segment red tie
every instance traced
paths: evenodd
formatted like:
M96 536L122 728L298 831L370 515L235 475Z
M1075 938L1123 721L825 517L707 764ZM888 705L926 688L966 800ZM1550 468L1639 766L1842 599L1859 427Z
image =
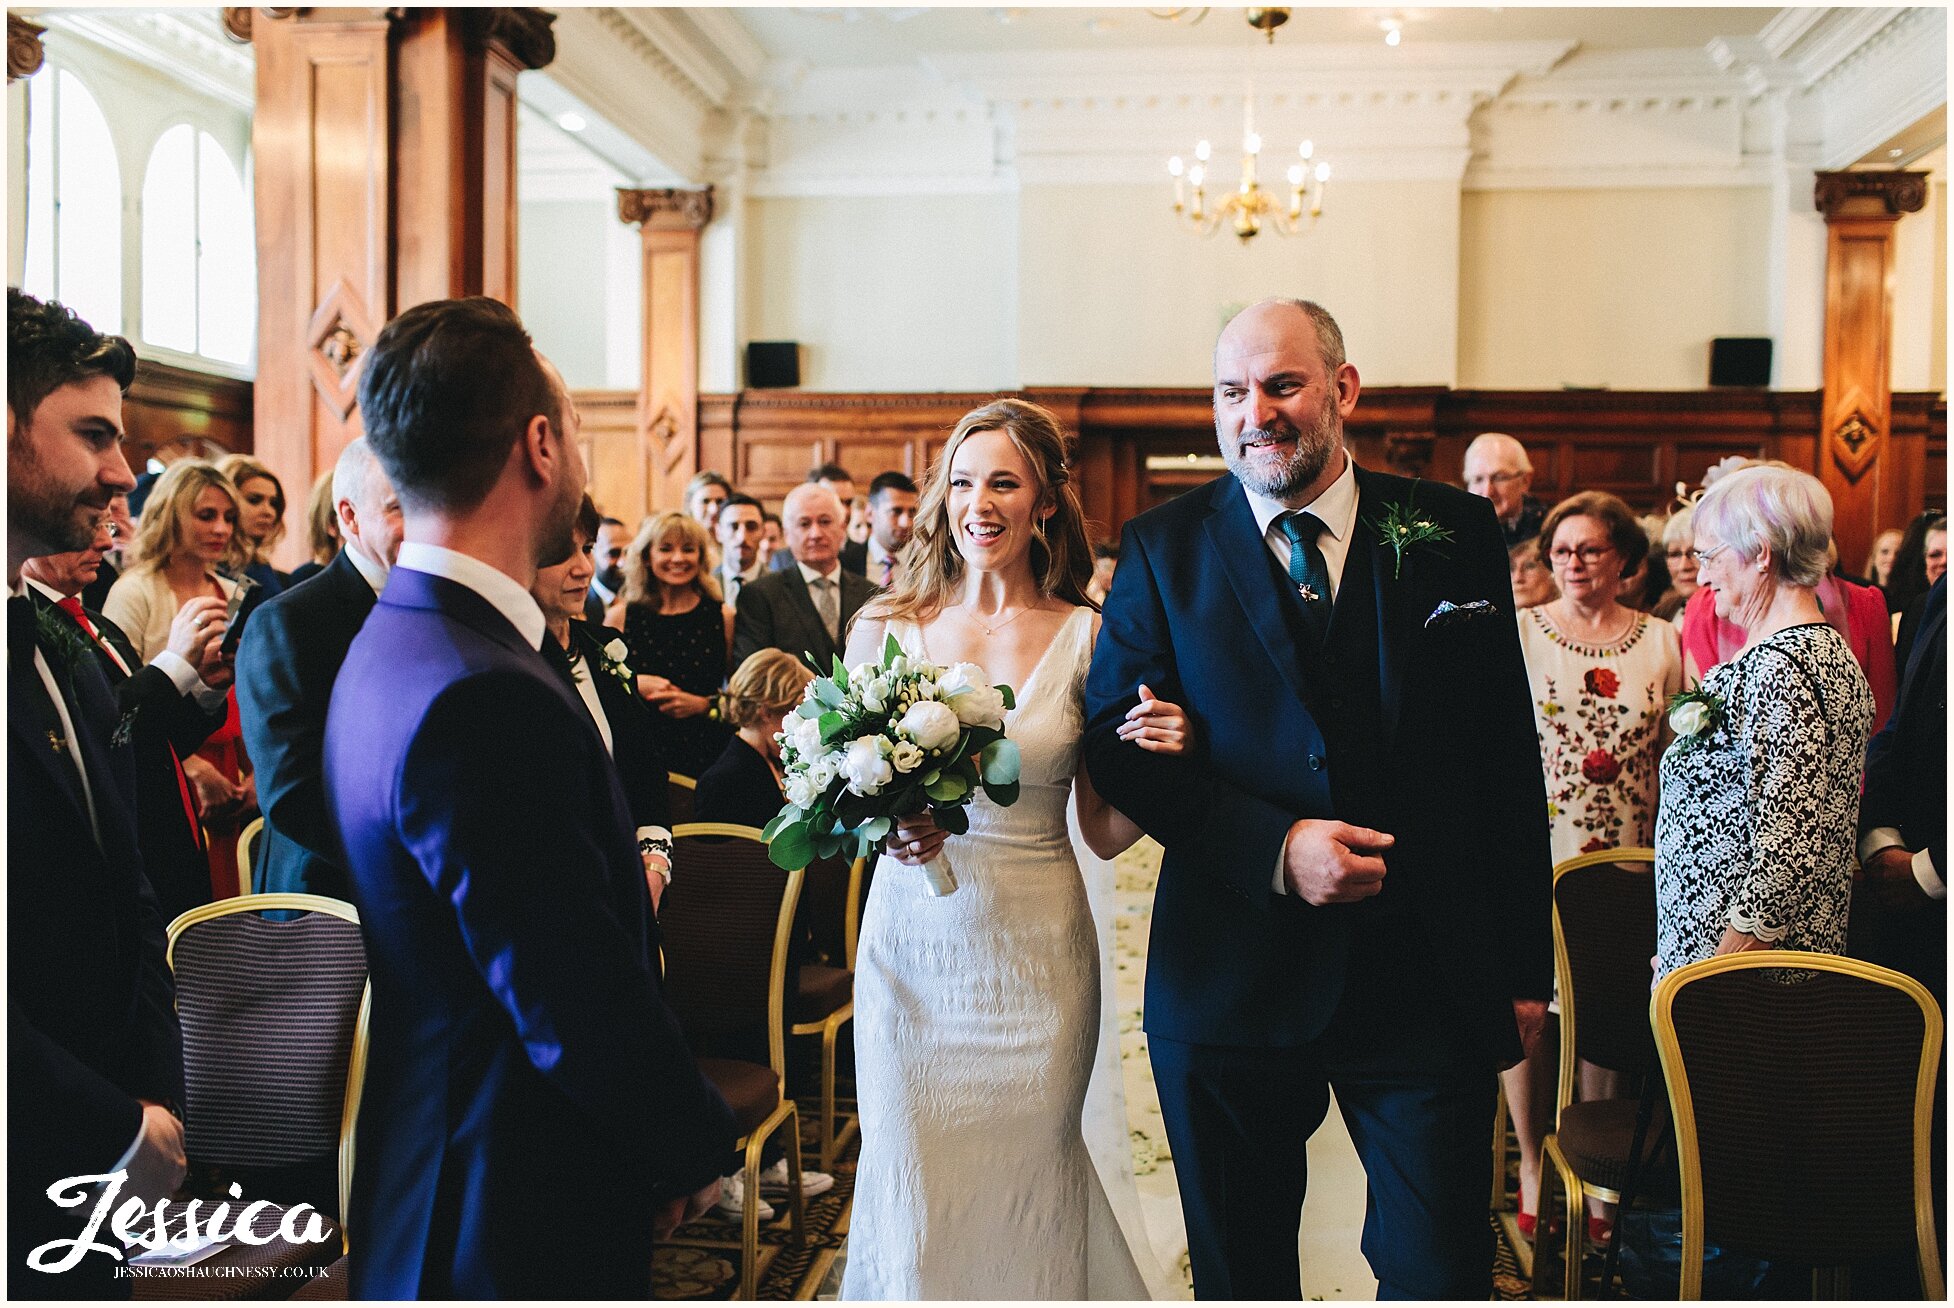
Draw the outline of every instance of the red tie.
M67 612L77 625L127 673L132 673L118 652L101 635L87 617L78 597L68 596L57 601L57 606ZM177 785L188 823L200 851L205 847L202 827L186 776L174 747L166 743L169 753Z

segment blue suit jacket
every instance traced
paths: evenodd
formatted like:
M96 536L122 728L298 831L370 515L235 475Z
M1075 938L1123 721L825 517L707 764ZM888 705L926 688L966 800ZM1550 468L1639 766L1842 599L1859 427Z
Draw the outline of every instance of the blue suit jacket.
M1314 906L1272 888L1287 829L1299 818L1336 818L1328 751L1310 703L1340 687L1309 684L1246 494L1227 475L1129 523L1088 682L1086 755L1096 789L1167 847L1156 895L1146 992L1146 1029L1157 1036L1193 1043L1274 1047L1304 1044L1323 1032L1342 997L1353 926L1374 904ZM1370 551L1388 794L1367 796L1397 843L1387 856L1387 890L1411 917L1448 989L1427 1001L1452 1008L1467 1041L1492 1062L1509 1062L1520 1053L1510 1000L1547 997L1551 987L1550 848L1541 768L1501 532L1488 502L1446 486L1358 470L1359 518L1350 548ZM1200 752L1180 759L1135 750L1114 735L1141 682L1188 709L1200 726ZM1400 576L1373 523L1388 504L1409 502L1454 533L1451 542L1407 550ZM1432 618L1442 600L1461 606L1477 599L1497 606L1491 616Z
M350 1215L354 1298L572 1298L644 1296L648 1291L654 1203L695 1190L721 1172L735 1133L725 1105L700 1075L661 996L654 968L655 929L631 818L603 741L573 693L489 603L458 583L399 568L350 648L334 687L324 740L328 801L361 914L373 987L371 1039Z

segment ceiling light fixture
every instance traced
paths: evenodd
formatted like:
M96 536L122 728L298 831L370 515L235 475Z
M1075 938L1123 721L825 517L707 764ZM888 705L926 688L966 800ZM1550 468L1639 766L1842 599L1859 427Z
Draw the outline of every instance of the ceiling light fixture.
M1211 235L1230 219L1234 233L1244 245L1258 235L1266 222L1284 236L1301 233L1305 211L1312 223L1321 214L1325 185L1330 174L1330 164L1314 159L1314 143L1306 138L1298 147L1299 160L1288 165L1289 200L1286 207L1260 187L1256 171L1264 140L1254 127L1252 90L1245 96L1241 178L1236 188L1209 211L1205 186L1212 147L1207 139L1196 142L1194 164L1189 167L1179 155L1169 159L1168 170L1174 185L1173 213L1202 235Z
M567 112L558 116L556 120L557 125L564 131L575 133L584 131L588 125L587 120L574 112Z
M1384 34L1383 38L1386 45L1392 47L1398 47L1402 40L1404 24L1402 18L1394 15L1381 18L1378 25Z

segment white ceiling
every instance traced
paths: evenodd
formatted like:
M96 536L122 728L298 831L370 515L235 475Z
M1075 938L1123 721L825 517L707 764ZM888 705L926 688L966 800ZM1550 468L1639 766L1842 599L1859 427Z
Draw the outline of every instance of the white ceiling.
M933 54L1097 50L1184 46L1245 47L1264 41L1246 22L1244 8L1212 8L1197 22L1189 21L1199 10L1184 10L1179 21L1166 21L1141 8L1003 7L863 8L740 8L730 10L770 57L824 68L903 63ZM1382 43L1381 18L1396 17L1403 21L1403 51L1420 43L1573 40L1583 49L1699 48L1715 38L1754 36L1781 11L1776 7L1462 8L1435 7L1297 8L1275 37L1276 45Z

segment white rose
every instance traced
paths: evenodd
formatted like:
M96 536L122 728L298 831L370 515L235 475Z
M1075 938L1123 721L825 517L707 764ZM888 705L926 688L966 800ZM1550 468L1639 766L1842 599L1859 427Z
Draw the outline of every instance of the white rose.
M808 773L818 790L825 791L841 773L843 758L842 752L838 750L817 757L808 767Z
M877 677L861 683L860 694L862 704L865 709L877 713L887 710L892 688L888 679Z
M812 759L821 753L821 731L817 718L793 718L787 733L788 738L800 759Z
M622 638L614 638L604 646L603 653L610 660L615 663L624 664L630 651Z
M1680 738L1699 734L1710 726L1712 715L1709 705L1697 700L1689 700L1671 710L1668 721L1671 728Z
M923 762L925 755L921 748L909 741L899 741L894 746L891 752L890 760L897 772L908 773L916 769Z
M784 787L786 797L791 804L804 808L812 804L819 796L823 788L816 785L813 778L802 772L789 772L785 778Z
M944 704L931 700L925 700L914 704L904 715L898 727L922 749L931 752L947 749L956 742L961 730L961 724L956 713Z
M964 725L997 727L1002 725L1004 709L1003 696L995 687L987 683L982 668L970 663L958 663L945 673L941 685L942 701L952 708Z
M862 796L874 796L893 779L893 769L889 760L883 756L884 742L879 738L865 736L854 741L848 746L841 768L849 789Z

